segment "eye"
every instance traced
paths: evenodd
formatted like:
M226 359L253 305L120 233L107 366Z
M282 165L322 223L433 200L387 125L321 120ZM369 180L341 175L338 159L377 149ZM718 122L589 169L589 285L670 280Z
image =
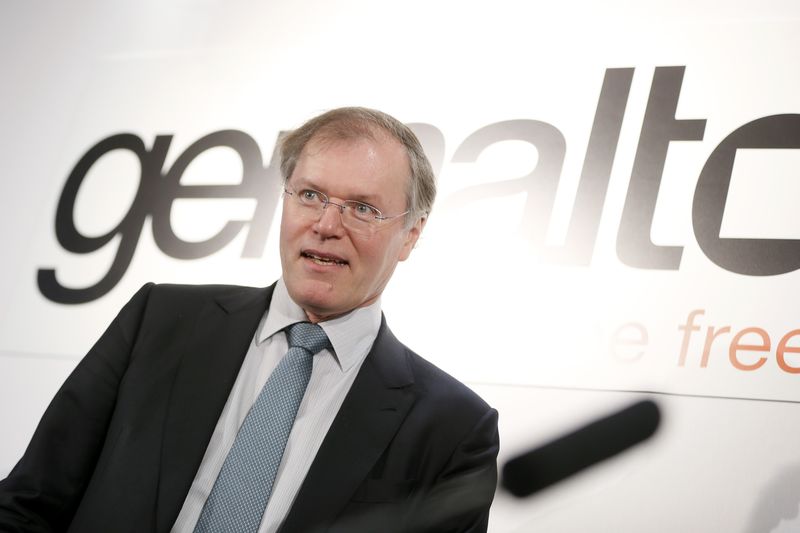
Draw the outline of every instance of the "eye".
M305 203L312 203L320 201L321 195L319 192L311 189L304 189L298 192L298 196L301 201Z
M380 215L380 211L370 205L358 202L352 202L350 206L355 216L361 219L373 219Z

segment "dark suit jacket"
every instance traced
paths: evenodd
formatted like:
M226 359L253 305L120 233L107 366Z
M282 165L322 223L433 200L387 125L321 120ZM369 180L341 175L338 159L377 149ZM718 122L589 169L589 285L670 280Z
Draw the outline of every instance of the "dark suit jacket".
M258 324L271 298L273 288L159 285L148 284L137 292L62 386L45 413L23 458L0 485L0 531L168 532L177 517ZM496 483L497 413L470 390L408 349L395 338L383 320L377 338L318 453L282 526L281 532L338 531L484 531Z

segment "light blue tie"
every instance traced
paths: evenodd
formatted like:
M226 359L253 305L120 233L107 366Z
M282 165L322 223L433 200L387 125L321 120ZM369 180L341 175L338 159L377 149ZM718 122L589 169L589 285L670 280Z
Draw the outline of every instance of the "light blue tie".
M303 321L286 329L289 349L270 376L244 420L206 502L194 531L198 533L217 533L227 531L240 533L256 532L262 519L295 417L310 378L314 355L329 346L329 340L320 326Z

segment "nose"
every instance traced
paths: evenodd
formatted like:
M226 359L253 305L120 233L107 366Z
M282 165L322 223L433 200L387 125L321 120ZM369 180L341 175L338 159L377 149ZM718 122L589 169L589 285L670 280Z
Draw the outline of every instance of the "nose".
M318 220L314 225L315 231L323 237L334 237L341 236L344 232L341 209L337 204L329 203L322 211Z

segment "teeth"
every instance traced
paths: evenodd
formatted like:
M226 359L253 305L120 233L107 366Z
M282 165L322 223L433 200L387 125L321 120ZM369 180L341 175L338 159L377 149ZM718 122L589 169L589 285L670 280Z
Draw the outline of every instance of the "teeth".
M306 253L305 256L311 259L317 264L321 265L340 264L344 264L343 262L331 259L324 258L311 254Z

